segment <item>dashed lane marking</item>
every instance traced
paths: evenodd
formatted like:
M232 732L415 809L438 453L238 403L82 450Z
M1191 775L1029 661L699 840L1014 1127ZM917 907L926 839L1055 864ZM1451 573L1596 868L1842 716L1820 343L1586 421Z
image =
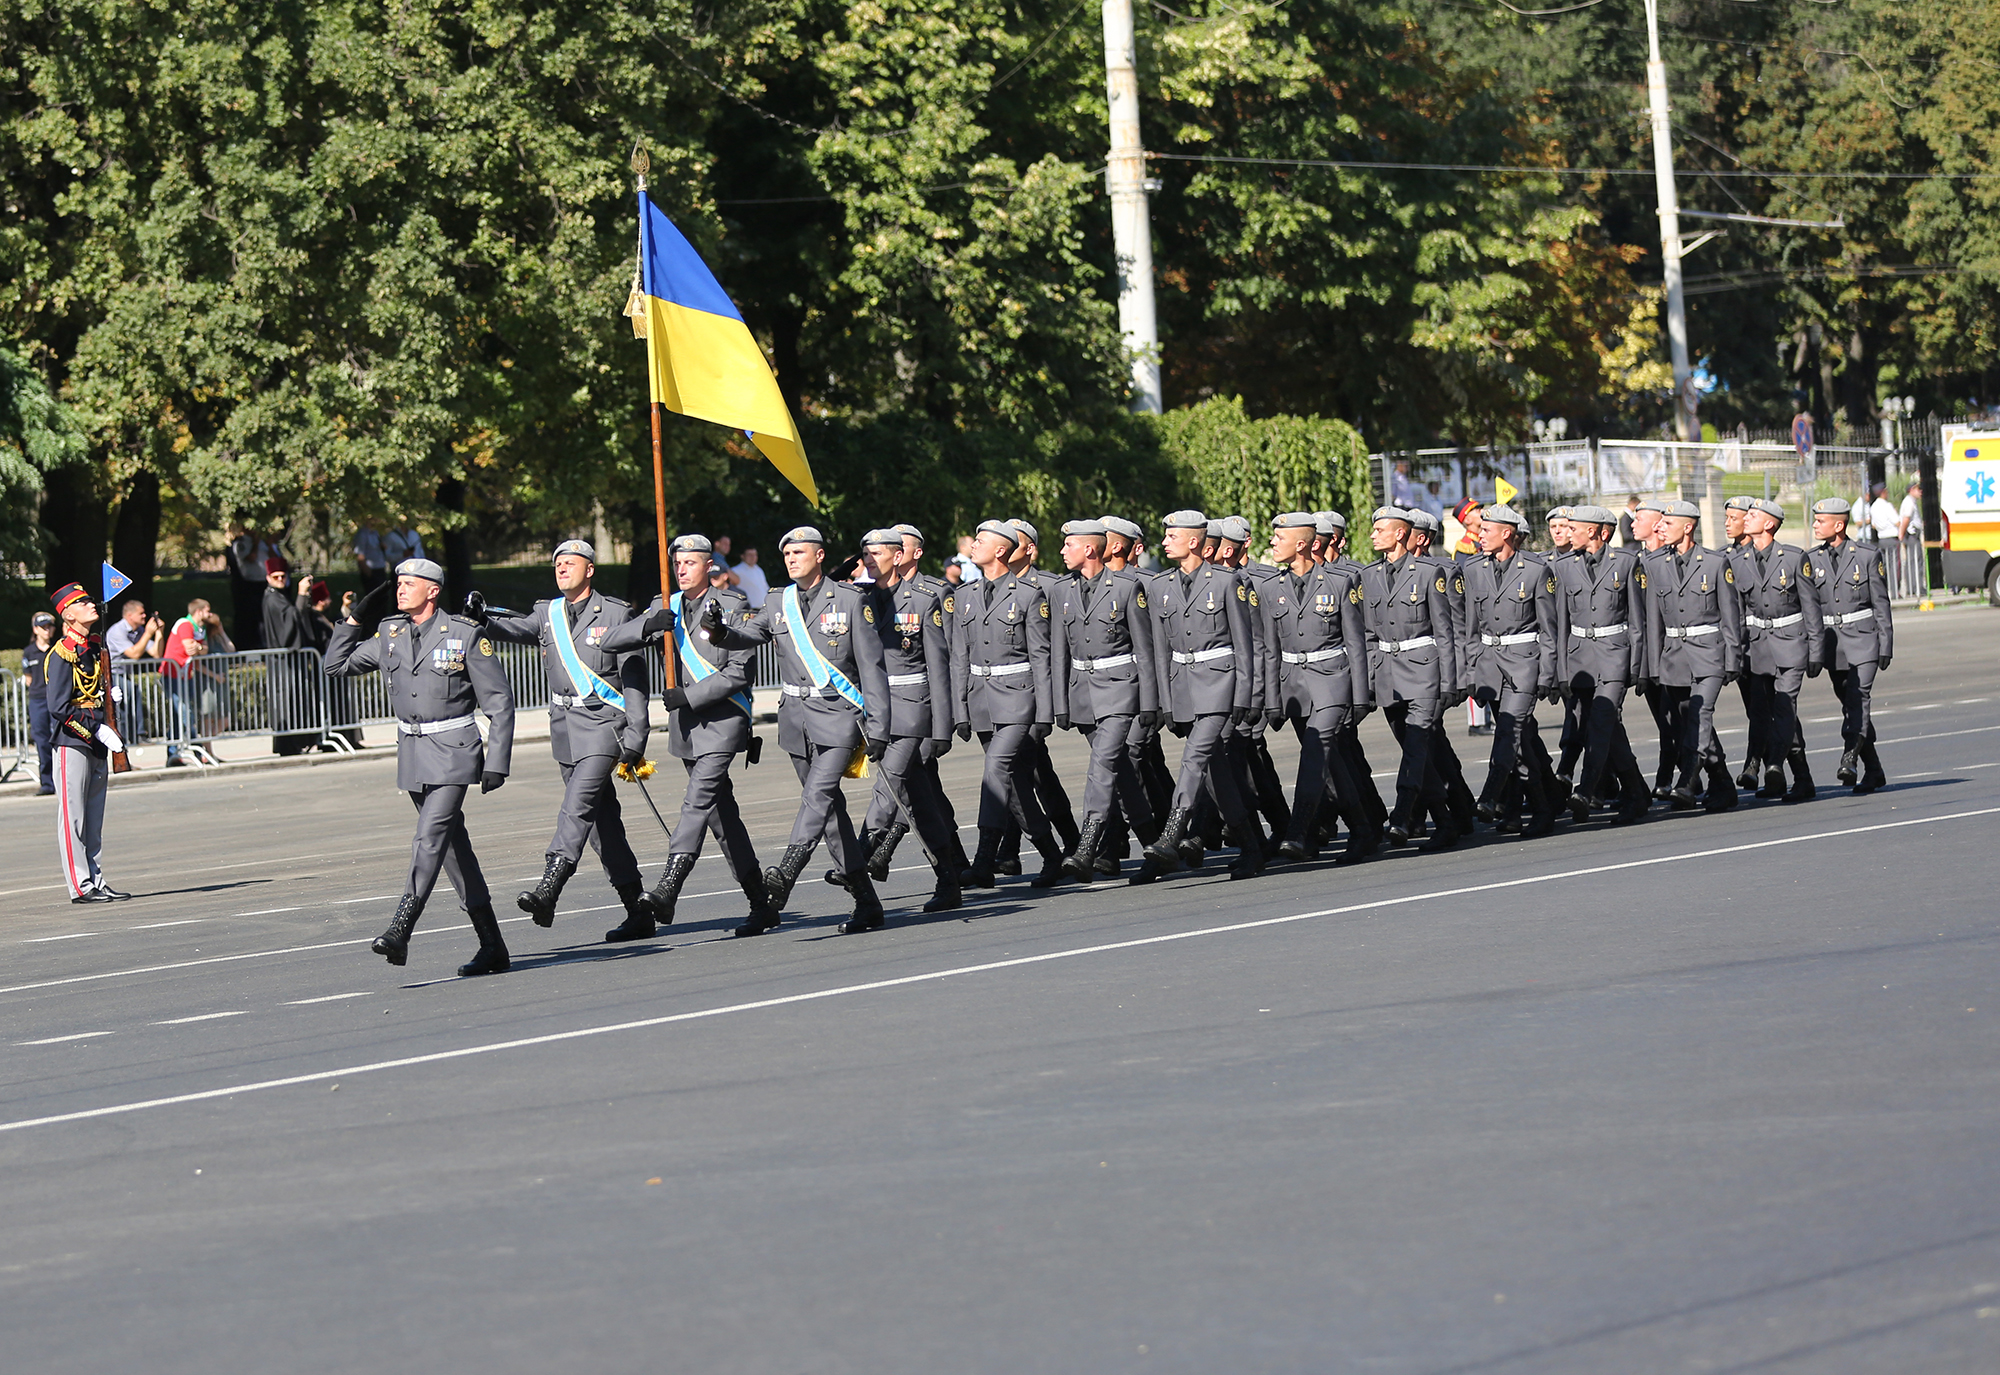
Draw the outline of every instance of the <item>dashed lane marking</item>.
M113 1034L109 1031L91 1031L15 1043L19 1046L35 1046L50 1045L96 1038Z
M248 1009L210 1013L156 1022L155 1026L172 1026L230 1018L248 1014Z

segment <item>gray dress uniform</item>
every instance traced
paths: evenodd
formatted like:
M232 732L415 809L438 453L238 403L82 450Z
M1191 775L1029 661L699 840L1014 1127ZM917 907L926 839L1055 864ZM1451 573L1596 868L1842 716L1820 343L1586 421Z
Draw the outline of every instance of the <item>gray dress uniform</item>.
M1465 586L1462 642L1477 649L1469 674L1474 695L1496 711L1496 726L1483 799L1500 805L1509 780L1521 779L1537 817L1553 814L1553 804L1546 796L1532 742L1539 737L1534 712L1537 697L1555 688L1556 573L1539 555L1517 550L1510 559L1488 554L1470 561L1463 572Z
M978 824L982 850L997 843L1011 817L1044 855L1055 846L1050 824L1029 781L1024 754L1032 726L1050 727L1053 719L1050 607L1042 587L1009 574L956 589L949 623L953 629L951 666L955 723L978 734L985 752Z
M1733 569L1722 553L1695 544L1684 556L1669 546L1653 553L1641 567L1647 592L1648 673L1662 686L1674 728L1678 777L1674 790L1677 805L1690 804L1696 775L1705 769L1710 779L1708 805L1712 811L1735 805L1735 789L1714 724L1715 708L1728 677L1740 671L1742 622Z
M622 752L644 750L649 731L648 686L644 659L639 653L607 647L606 640L632 620L632 610L625 601L596 592L566 605L570 639L580 665L617 689L623 700L610 701L573 682L554 641L550 610L554 598L538 601L527 615L488 614L484 631L494 639L539 645L549 696L550 745L564 784L564 794L547 854L576 864L587 843L596 851L614 888L628 888L641 882L638 863L628 840L612 775Z
M1433 737L1444 698L1454 694L1460 683L1451 607L1452 579L1441 565L1409 553L1394 560L1385 559L1364 566L1362 581L1364 620L1376 661L1373 679L1374 695L1402 746L1396 803L1389 819L1390 828L1408 834L1420 798L1442 829L1451 813L1443 778L1431 760ZM1440 830L1441 844L1452 833Z
M385 617L370 637L357 624L335 626L323 663L328 677L357 677L378 668L387 680L389 703L399 723L397 786L408 794L419 813L404 901L422 909L441 869L468 911L490 906L490 895L461 814L467 788L487 774L506 775L510 765L515 703L491 641L475 622L438 611L420 625L401 613ZM483 744L474 717L475 706L489 718L489 733Z
M1038 738L1031 732L1022 752L1023 775L1043 814L1047 817L1059 845L1066 852L1074 849L1080 833L1069 796L1048 752L1046 740ZM1040 588L1052 610L1060 590L1074 580L1070 573L1051 574L1029 566L1017 575L1022 582ZM1001 850L1002 859L1018 859L1019 829L1011 825Z
M1134 723L1141 713L1158 713L1160 702L1153 643L1154 632L1145 582L1130 572L1105 570L1095 580L1079 576L1062 583L1055 594L1052 652L1053 709L1058 722L1079 728L1091 747L1085 787L1083 834L1094 843L1116 806L1142 839L1155 834L1154 820L1131 746Z
M1170 832L1177 816L1183 825L1205 787L1211 790L1225 821L1246 834L1251 828L1248 799L1237 771L1223 760L1225 738L1235 723L1246 720L1260 705L1260 666L1256 660L1251 588L1228 569L1208 565L1190 574L1172 567L1157 577L1147 593L1153 615L1156 671L1163 685L1162 708L1186 736L1169 819Z
M882 645L889 696L889 743L877 768L874 794L864 829L879 838L905 815L936 866L955 866L960 846L933 766L939 741L948 750L955 723L952 707L951 661L942 595L917 578L903 578L892 589L876 585L864 592L873 611L873 628Z
M1774 541L1761 551L1748 538L1728 551L1744 621L1743 695L1752 730L1754 756L1761 764L1763 796L1782 795L1782 760L1791 762L1796 797L1810 796L1813 787L1806 761L1804 737L1797 716L1797 701L1806 676L1817 676L1822 667L1823 629L1811 555L1802 549Z
M1632 548L1607 548L1595 555L1582 551L1554 565L1558 586L1554 628L1557 671L1577 704L1583 747L1577 795L1587 804L1602 798L1607 776L1625 782L1632 815L1643 814L1650 791L1640 773L1622 722L1622 704L1629 685L1645 675L1645 607L1638 554Z
M1360 574L1323 563L1302 576L1281 567L1258 588L1269 687L1266 711L1292 723L1301 747L1284 852L1297 859L1305 856L1327 783L1331 781L1338 809L1355 822L1350 850L1357 858L1376 849L1380 837L1372 835L1341 736L1355 730L1356 710L1372 703Z
M1878 672L1892 660L1893 625L1884 558L1878 546L1863 545L1845 536L1816 545L1810 553L1824 628L1822 657L1843 710L1842 732L1844 745L1841 776L1844 783L1854 774L1854 755L1864 762L1867 771L1855 791L1870 792L1885 782L1875 750L1876 735L1871 712L1872 686Z

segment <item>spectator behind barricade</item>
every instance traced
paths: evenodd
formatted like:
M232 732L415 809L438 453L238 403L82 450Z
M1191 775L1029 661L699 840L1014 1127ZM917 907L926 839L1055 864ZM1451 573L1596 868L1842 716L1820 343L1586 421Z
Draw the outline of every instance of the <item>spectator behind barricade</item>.
M382 534L373 525L365 524L358 528L351 548L356 560L362 593L371 591L386 580L389 566Z
M30 736L38 757L39 796L54 794L53 765L53 723L47 700L45 668L47 657L53 646L57 628L54 616L46 612L37 612L31 619L31 639L22 651L22 675L26 689Z
M1620 547L1633 547L1638 543L1633 527L1633 517L1640 504L1640 497L1636 494L1628 496L1626 508L1620 515L1618 521L1618 536Z
M1855 498L1850 507L1849 524L1849 537L1860 543L1871 543L1873 539L1873 527L1869 513L1869 492L1865 491L1862 495Z
M1423 494L1419 498L1421 508L1442 520L1445 510L1440 481L1433 480L1428 483Z
M1871 528L1873 542L1882 550L1885 563L1893 561L1899 547L1899 518L1896 508L1886 497L1886 483L1874 483L1870 488L1867 518Z
M977 565L970 556L975 541L972 536L960 536L958 543L958 552L949 562L951 566L959 569L959 584L969 584L979 581L982 576Z
M1922 509L1922 487L1920 482L1912 481L1898 511L1898 527L1901 550L1900 568L1902 581L1899 596L1919 596L1925 589L1927 570L1923 542L1926 537Z
M710 555L710 585L725 588L734 587L736 583L729 557L732 547L731 536L722 535L714 538Z
M302 664L295 655L274 656L266 666L274 752L282 756L301 754L316 746L320 737L317 721L319 671L316 666ZM268 561L261 630L265 651L317 649L305 613L292 592L289 565L279 556Z
M1408 460L1400 460L1395 463L1391 479L1390 504L1403 509L1410 509L1416 505L1415 489L1410 476Z
M140 670L143 661L159 657L164 644L164 625L160 617L148 614L142 602L135 598L126 600L121 607L121 618L106 631L104 639L106 649L112 658L114 684L118 690L114 698L119 733L127 743L144 739L146 734L141 686L147 675Z
M752 611L761 608L770 591L768 579L759 565L759 555L756 547L746 547L741 560L732 567L731 572L737 588L746 598Z
M394 568L406 560L427 558L420 535L413 526L388 531L382 536L383 550L387 567Z
M207 747L206 732L226 729L226 682L224 676L199 661L210 655L236 652L220 618L205 599L196 598L187 603L187 614L175 622L167 635L161 671L168 712L167 766L185 767L181 749L190 742Z

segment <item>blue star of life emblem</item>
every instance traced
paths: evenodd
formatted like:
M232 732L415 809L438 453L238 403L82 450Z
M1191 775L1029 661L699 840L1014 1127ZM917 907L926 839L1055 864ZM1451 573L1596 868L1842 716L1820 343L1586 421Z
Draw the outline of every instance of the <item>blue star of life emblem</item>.
M1979 471L1970 476L1967 481L1967 499L1970 503L1983 505L1995 499L1995 479L1989 472Z

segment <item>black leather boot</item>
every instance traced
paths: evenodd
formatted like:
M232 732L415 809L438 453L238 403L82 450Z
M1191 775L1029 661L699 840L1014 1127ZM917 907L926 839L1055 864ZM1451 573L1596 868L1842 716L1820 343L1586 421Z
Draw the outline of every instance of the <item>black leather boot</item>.
M879 838L877 833L864 827L857 837L860 850L865 859L872 855ZM847 889L848 885L846 873L837 868L831 868L823 873L823 881L829 885Z
M1177 807L1172 809L1158 836L1143 849L1141 869L1127 880L1130 885L1150 884L1159 877L1180 867L1179 847L1191 817L1191 808Z
M753 871L746 875L739 876L739 883L750 904L749 918L746 922L733 929L732 935L736 937L754 936L775 928L780 924L780 909L770 901L764 877Z
M1253 878L1263 873L1266 867L1266 839L1257 813L1251 812L1237 826L1240 853L1227 870L1229 879L1234 881Z
M1050 889L1070 875L1066 868L1063 848L1052 833L1033 841L1042 861L1042 868L1031 882L1031 887L1038 889Z
M1738 806L1739 796L1733 780L1729 775L1725 764L1717 762L1706 765L1709 784L1703 805L1706 811L1713 813L1730 810Z
M1765 763L1758 755L1750 754L1746 758L1742 771L1737 776L1735 781L1738 787L1746 790L1758 786L1760 778L1767 770Z
M517 907L530 915L534 924L544 928L552 927L557 902L566 883L577 867L575 862L563 857L552 854L545 856L545 870L536 887L517 896Z
M816 842L803 842L789 845L777 866L765 868L764 882L768 900L774 908L782 909L788 900L803 868L816 847Z
M996 880L995 862L1003 834L1002 829L981 827L975 855L960 877L961 886L969 888L993 888Z
M1859 754L1864 767L1863 773L1853 789L1854 795L1865 795L1873 792L1884 786L1887 780L1872 740L1864 740L1859 746Z
M458 967L458 976L467 978L507 972L511 966L510 956L501 934L497 917L489 903L468 910L469 920L480 941L479 949L471 961Z
M922 910L926 912L938 912L959 909L963 904L960 877L960 867L956 856L939 862L934 865L936 884L933 895L923 906Z
M884 909L874 890L870 877L865 868L850 876L850 888L856 899L852 916L837 928L839 933L851 935L881 929L885 924Z
M875 882L883 882L887 879L895 850L911 829L908 824L899 821L892 824L887 831L878 836L867 863L868 876Z
M619 927L605 933L607 941L643 938L655 934L655 924L646 902L646 893L642 882L636 881L613 887L627 915ZM629 929L636 933L631 935L620 935Z
M1810 801L1816 799L1816 787L1811 774L1805 750L1801 747L1794 746L1787 752L1787 762L1792 770L1793 782L1783 799L1788 802Z
M1836 773L1837 781L1844 785L1853 786L1859 778L1857 750L1851 746L1844 749Z
M1627 825L1642 819L1649 813L1653 799L1644 775L1633 761L1620 774L1623 793L1617 814L1612 821L1613 825Z
M1765 800L1782 800L1786 792L1786 787L1783 769L1775 764L1765 768L1761 781L1761 786L1757 787L1755 797Z
M1521 832L1521 839L1534 839L1552 834L1556 825L1556 800L1549 794L1547 782L1536 767L1531 763L1524 784L1529 810L1528 822Z
M371 945L372 952L384 957L390 965L400 967L406 964L409 938L422 912L423 902L419 899L406 895L400 901L391 923L381 936L377 937Z
M697 859L694 854L670 854L667 864L655 886L641 901L652 921L662 926L672 924L675 917L678 896Z
M1097 852L1102 842L1105 829L1105 817L1094 813L1087 814L1081 828L1077 845L1074 851L1061 862L1065 871L1079 881L1087 884L1093 881L1096 873L1095 861Z

